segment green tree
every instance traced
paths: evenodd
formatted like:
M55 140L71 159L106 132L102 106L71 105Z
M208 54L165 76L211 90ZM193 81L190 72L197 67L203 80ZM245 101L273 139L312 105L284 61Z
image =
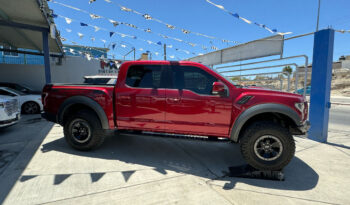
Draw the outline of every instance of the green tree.
M285 73L282 73L286 76L288 76L288 74L291 75L293 70L292 69L290 66L286 66L283 68L283 72Z

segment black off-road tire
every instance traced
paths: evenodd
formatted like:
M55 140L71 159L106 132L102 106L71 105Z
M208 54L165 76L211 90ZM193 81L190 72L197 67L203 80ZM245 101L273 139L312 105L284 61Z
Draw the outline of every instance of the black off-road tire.
M270 170L276 171L280 170L286 166L291 160L294 156L295 152L295 143L292 135L288 131L287 129L275 123L271 122L255 122L246 129L245 130L241 139L240 138L241 152L243 157L249 165L259 170L265 171ZM261 136L273 136L277 138L281 142L283 149L280 156L273 160L269 161L259 158L254 150L255 143L263 137Z
M64 124L64 135L66 140L69 145L75 149L83 151L87 151L90 150L95 149L101 145L104 142L105 136L102 132L102 127L99 119L97 115L94 113L88 110L82 110L70 116L69 117ZM90 137L85 139L87 141L81 142L77 141L77 139L73 134L73 127L77 122L79 125L79 122L83 123L89 130L90 128Z

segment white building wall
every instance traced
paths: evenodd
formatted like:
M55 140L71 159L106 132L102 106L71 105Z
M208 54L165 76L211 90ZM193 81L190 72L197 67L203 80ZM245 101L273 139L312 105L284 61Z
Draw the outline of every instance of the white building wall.
M97 75L100 68L100 62L97 60L92 60L88 61L86 58L73 56L67 56L62 59L62 65L56 65L56 62L50 58L51 62L51 73L52 83L83 83L83 76L90 75ZM25 85L35 90L41 90L45 84L45 76L44 65L34 65L12 64L0 64L0 82L11 82Z

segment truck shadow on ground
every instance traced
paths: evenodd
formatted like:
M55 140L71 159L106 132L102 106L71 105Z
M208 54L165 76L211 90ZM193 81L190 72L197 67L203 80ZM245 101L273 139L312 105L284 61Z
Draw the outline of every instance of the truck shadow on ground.
M99 149L87 152L84 152L75 150L68 145L63 137L59 139L43 144L41 150L44 153L54 151L85 157L119 161L131 164L141 165L151 167L156 171L162 174L166 175L168 171L172 171L197 176L208 179L207 181L225 181L224 189L233 189L236 183L244 183L260 187L285 190L308 190L313 188L317 185L319 177L317 173L309 166L299 158L295 157L288 166L284 169L285 181L274 181L268 180L228 177L227 173L230 167L244 165L245 163L240 153L239 145L227 142L186 139L177 139L165 137L158 137L127 135L120 135L107 138L105 142ZM122 173L126 182L136 170L129 170ZM97 175L97 180L106 173L91 173L91 177Z

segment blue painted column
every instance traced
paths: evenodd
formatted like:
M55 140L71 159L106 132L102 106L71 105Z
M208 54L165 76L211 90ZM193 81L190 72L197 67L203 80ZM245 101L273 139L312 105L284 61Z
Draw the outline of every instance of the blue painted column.
M45 74L45 76L46 84L52 83L51 82L51 78L50 63L49 54L48 37L48 32L42 32L43 47L44 57Z
M314 40L313 58L312 65L311 93L310 96L310 107L309 118L311 125L308 135L310 139L321 142L327 142L328 130L329 115L330 103L330 97L332 74L333 55L334 39L334 29L324 29L326 30L321 30L315 33Z

